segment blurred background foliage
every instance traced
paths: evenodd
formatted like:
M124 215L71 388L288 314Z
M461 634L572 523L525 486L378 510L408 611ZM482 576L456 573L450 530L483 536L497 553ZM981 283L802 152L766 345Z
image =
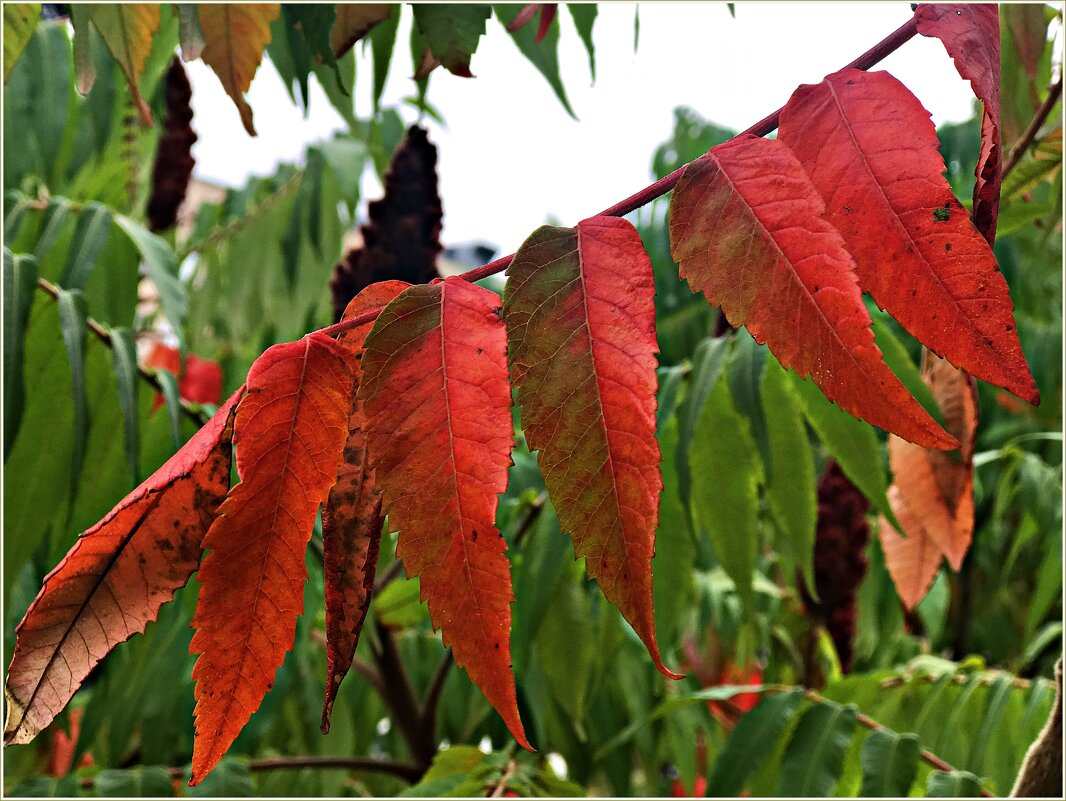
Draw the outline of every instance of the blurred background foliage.
M680 281L669 253L667 202L657 201L632 215L654 264L660 353L659 426L665 484L654 567L656 616L663 657L689 674L682 682L663 682L636 636L575 563L517 419L515 461L497 521L508 542L516 595L512 644L520 707L537 754L517 753L501 721L462 672L451 669L413 582L392 570L395 536L383 542L376 595L359 650L361 665L341 687L329 736L317 731L325 668L321 532L316 528L297 640L266 699L219 768L198 788L183 787L194 731L189 621L196 604L194 580L147 630L107 658L47 733L5 753L3 788L9 795L481 795L848 795L1006 793L1052 702L1051 666L1062 648L1062 112L1054 110L1004 185L996 254L1012 292L1019 334L1044 402L1036 409L981 383L973 544L958 574L943 565L926 598L909 614L899 601L872 524L890 478L883 434L837 412ZM15 628L48 572L81 533L186 440L265 348L331 322L330 276L345 252L344 236L366 217L361 178L371 169L383 178L410 121L435 110L424 78L407 104L357 119L326 67L308 62L293 18L310 11L284 6L268 50L296 102L307 103L307 80L320 80L350 129L309 147L301 162L197 204L179 226L157 227L147 212L159 139L182 124L142 127L122 75L98 38L90 38L97 82L85 98L75 92L70 28L59 6L38 23L4 90L4 242L5 378L22 364L21 397L5 395L4 558L4 648L11 654ZM1047 31L1059 12L1040 6L1003 6L1004 143L1016 141L1044 99L1057 69ZM854 632L845 644L828 630L809 592L834 578L817 554L818 481L836 462L866 496L849 522L856 535L832 546L849 551ZM713 521L725 498L706 477L715 458L794 491L783 506L764 493L753 532L720 532ZM436 759L407 778L342 762L351 756L419 763L410 722L398 719L390 692L420 699L444 678L430 741ZM672 136L651 155L651 178L659 178L735 133L679 107ZM165 13L139 86L157 121L173 118L173 79L166 78L178 41L178 16ZM972 120L938 130L956 196L970 198L980 134L977 111ZM554 55L557 22L540 42L529 24L511 34L569 107ZM871 303L879 345L917 368L920 346ZM406 48L394 42L399 7L367 40L375 56L375 83ZM218 364L217 391L182 383L196 358ZM796 463L772 462L781 428L799 433ZM161 397L116 354L135 349L142 367L165 390ZM569 10L590 49L595 6ZM958 769L946 774L919 760L919 745ZM183 363L153 361L156 346L190 354ZM111 334L111 346L85 331L88 316ZM354 60L341 58L336 69L354 81ZM513 21L517 7L500 7L500 22ZM856 712L888 728L872 733Z

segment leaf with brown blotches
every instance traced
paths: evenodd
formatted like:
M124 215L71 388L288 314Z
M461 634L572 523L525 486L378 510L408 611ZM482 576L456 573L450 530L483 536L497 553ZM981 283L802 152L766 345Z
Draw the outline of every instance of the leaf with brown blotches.
M340 334L337 341L347 349L346 357L354 379L347 437L335 484L322 511L323 554L325 585L327 678L321 728L324 733L329 730L332 707L340 684L351 666L369 605L382 529L381 496L366 455L366 423L362 404L357 397L361 374L360 364L364 340L374 322L370 321ZM385 306L410 285L400 280L372 284L350 302L341 320L346 320Z
M27 744L62 711L93 668L117 645L143 630L199 566L203 538L229 488L233 409L244 390L243 386L221 407L211 420L156 472L116 506L104 519L81 535L68 554L46 578L43 587L16 630L16 644L6 683L7 715L4 738L5 744Z
M376 25L390 17L394 5L373 3L337 3L336 8L336 17L330 32L330 45L335 56L339 58L350 49Z

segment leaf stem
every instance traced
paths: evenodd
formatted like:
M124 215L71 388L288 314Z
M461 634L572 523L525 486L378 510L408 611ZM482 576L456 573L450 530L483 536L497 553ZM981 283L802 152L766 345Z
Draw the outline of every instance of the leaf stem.
M109 349L113 349L113 344L110 332L102 325L91 317L86 317L86 328L103 344ZM203 426L210 419L201 408L188 402L183 398L179 398L182 410L191 420L199 426ZM138 374L158 392L162 393L163 389L155 371L149 370L138 362L137 366ZM37 287L54 300L58 300L60 288L45 279L38 277L37 282Z
M1052 109L1062 94L1062 78L1061 74L1054 84L1050 87L1048 95L1019 139L1011 148L1001 174L1001 179L1005 180L1008 174L1017 166L1025 152L1033 143L1040 128L1046 121Z
M686 164L659 180L599 213L599 216L621 217L668 193L676 186L688 165ZM917 18L913 17L871 48L844 67L862 70L868 70L904 44L917 34ZM471 283L504 271L515 257L513 253L456 276ZM384 307L379 307L354 317L315 331L331 337L374 320ZM778 109L733 138L745 136L765 136L776 129L782 109Z

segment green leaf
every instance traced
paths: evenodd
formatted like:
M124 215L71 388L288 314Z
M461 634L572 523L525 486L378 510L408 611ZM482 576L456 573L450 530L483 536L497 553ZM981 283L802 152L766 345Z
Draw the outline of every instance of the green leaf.
M859 794L864 797L906 797L916 777L921 750L918 737L913 734L897 734L886 729L880 729L871 733L863 743L860 757L862 768L862 786Z
M70 215L70 204L63 198L51 198L42 218L41 231L33 255L36 260L41 263L60 235Z
M876 311L871 314L876 343L881 350L885 362L922 406L939 424L943 425L943 415L933 395L932 391L922 376L918 368L911 359L906 349L896 336L887 321L887 315Z
M10 793L10 797L78 797L78 779L73 773L60 778L38 775L29 777L20 781Z
M551 693L576 725L581 725L585 715L585 703L593 660L595 643L590 601L582 581L574 573L575 563L559 577L536 636L536 647L541 667Z
M802 379L790 371L789 378L795 396L799 401L808 422L849 479L897 529L901 528L887 500L887 481L881 446L872 427L845 412L826 398L812 381Z
M399 629L416 627L428 617L428 608L420 599L420 585L417 578L411 579L397 579L389 583L381 592L376 594L372 603L372 608L379 621L386 626Z
M125 770L103 770L95 777L95 791L102 797L150 797L173 796L173 789L170 775L166 767L154 766L142 766Z
M568 99L560 72L558 60L559 25L552 25L542 40L537 43L535 26L526 25L515 31L509 32L512 39L523 54L544 76L567 112L572 118L577 119ZM495 5L493 8L499 21L505 28L517 15L523 6L516 5Z
M722 566L735 583L740 597L748 614L754 613L752 581L759 545L758 486L762 479L762 469L746 419L735 411L727 383L719 382L705 404L697 426L690 458L693 513L696 523L708 531L715 552Z
M167 410L175 451L181 448L183 441L181 430L181 421L182 409L179 388L177 379L168 369L162 368L156 371L156 377L161 387Z
M101 252L108 241L111 225L111 213L107 207L94 201L87 204L78 215L72 242L68 254L65 268L59 282L63 286L70 289L84 289L91 275Z
M735 345L727 378L736 409L748 419L752 435L758 447L758 451L768 469L770 469L770 453L765 419L759 396L759 391L766 365L768 352L766 348L757 344L751 336L737 336L735 340Z
M788 797L818 797L831 795L842 771L844 757L855 729L856 713L855 707L838 705L834 703L817 703L802 715L790 739L783 756L779 787L779 794Z
M21 423L24 400L24 339L37 278L37 263L33 257L23 254L14 255L5 246L3 256L4 277L3 286L3 357L4 407L4 451L6 460Z
M656 419L657 429L661 430L664 422L672 417L676 407L680 387L686 371L681 366L659 367L657 373L659 386Z
M70 5L71 22L74 30L73 47L73 55L75 71L75 89L83 96L88 95L96 79L96 66L92 51L92 37L96 35L95 31L90 22L88 8L85 4L76 3Z
M652 561L654 604L658 642L663 650L670 649L678 634L681 619L687 607L692 590L696 549L689 525L689 520L679 494L676 470L676 452L679 445L678 424L672 416L659 430L659 440L662 462L663 491L660 499L659 522L655 538L655 549Z
M196 4L174 4L179 20L179 39L181 48L182 58L186 63L198 59L205 45L205 40L200 24L199 15Z
M224 798L252 797L256 794L250 770L245 762L233 757L224 757L198 786L183 788L185 797Z
M156 286L163 312L169 321L179 342L179 346L184 352L184 324L188 309L188 299L183 285L178 277L178 267L174 252L164 239L150 232L141 225L122 214L114 216L116 222L140 253L148 276Z
M124 425L124 438L127 461L134 478L134 487L141 482L139 462L140 445L139 424L137 412L138 376L136 347L133 332L123 327L117 327L110 330L114 365L118 390L119 404L123 415Z
M926 793L927 797L981 797L981 781L974 775L966 771L958 771L946 772L935 770L930 773L927 780Z
M140 80L152 49L153 37L160 29L161 19L161 7L150 4L121 4L103 3L90 5L89 16L126 78L135 103L140 111L143 122L151 124L151 114L140 92Z
M41 12L41 3L3 3L3 43L4 83L6 84L12 69L22 54L32 36Z
M592 33L597 13L597 8L596 4L574 3L568 3L567 7L572 17L578 33L588 53L590 73L594 83L596 79L596 71L595 52Z
M373 108L376 115L380 108L380 100L384 89L395 44L400 15L400 6L396 6L389 17L371 29L368 37L373 59Z
M988 746L992 741L997 726L1002 716L1013 685L1013 678L1009 675L1000 675L994 680L987 693L984 713L979 731L968 761L968 768L972 771L982 771Z
M809 592L815 593L813 558L817 518L817 493L813 455L799 406L792 392L785 372L775 360L768 360L761 390L771 459L767 468L766 495L767 503L781 537L779 547L802 572Z
M739 796L751 775L759 769L773 751L803 699L803 691L797 689L763 698L754 708L742 716L729 736L718 756L711 772L706 795L720 797Z
M491 6L483 4L456 5L448 4L413 4L414 18L420 32L433 55L447 69L454 74L465 77L471 77L470 60L478 45L479 40L486 30L486 22L491 14Z
M692 358L693 366L688 394L679 411L679 444L676 463L679 481L679 487L683 503L688 504L690 495L690 483L689 452L699 418L707 399L715 385L721 372L728 351L726 339L709 338L702 341L696 348Z
M74 422L71 465L72 495L76 489L84 461L86 445L89 431L89 413L85 374L85 356L88 314L85 298L79 290L59 289L57 300L61 333L65 344L70 365L73 396Z

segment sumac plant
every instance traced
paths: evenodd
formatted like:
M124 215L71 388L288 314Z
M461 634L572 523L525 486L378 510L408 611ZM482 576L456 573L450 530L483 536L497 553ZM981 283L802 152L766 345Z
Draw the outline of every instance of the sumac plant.
M261 703L293 641L306 575L304 555L320 509L323 527L328 671L323 727L339 685L350 667L368 606L383 528L398 532L397 551L409 576L417 576L435 628L522 746L531 748L520 718L510 654L512 584L505 542L495 524L498 497L506 488L514 436L512 398L564 531L607 599L619 609L664 677L680 678L660 657L653 615L652 559L662 481L656 426L656 336L653 274L641 237L623 215L670 191L670 250L688 284L842 409L927 452L958 449L965 429L945 430L884 363L862 295L866 292L934 355L1035 405L1040 399L1016 334L1012 302L993 252L1001 167L998 18L995 5L919 5L911 20L849 66L795 92L783 109L625 201L572 227L539 227L515 254L462 275L415 286L394 280L370 285L351 301L339 323L266 350L251 367L246 381L184 447L82 536L50 574L21 623L7 681L6 744L27 743L52 722L99 662L117 645L142 630L197 570L201 587L194 621L195 739L191 781L198 784L217 764ZM984 106L972 215L949 187L930 115L904 85L888 73L866 71L917 33L939 38ZM203 6L205 30L244 7ZM503 298L473 282L507 269ZM230 76L246 128L253 130L240 76ZM460 74L467 65L435 51L433 57ZM231 449L241 482L230 486ZM220 57L209 41L202 54L210 62ZM729 464L716 468L729 481Z

